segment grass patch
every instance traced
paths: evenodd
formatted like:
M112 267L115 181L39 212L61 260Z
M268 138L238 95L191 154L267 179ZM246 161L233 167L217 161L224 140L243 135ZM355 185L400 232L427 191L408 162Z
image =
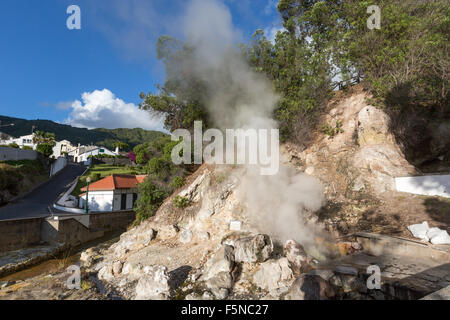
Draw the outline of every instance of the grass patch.
M8 191L11 195L16 196L21 194L27 191L35 185L46 180L48 177L48 173L46 168L40 160L23 160L19 161L0 161L0 191ZM1 200L2 203L5 200Z

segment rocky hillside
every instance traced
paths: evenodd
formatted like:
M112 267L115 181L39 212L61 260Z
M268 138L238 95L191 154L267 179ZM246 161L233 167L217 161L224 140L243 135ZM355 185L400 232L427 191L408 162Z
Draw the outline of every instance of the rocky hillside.
M389 131L389 120L384 112L368 104L366 93L360 91L331 102L327 113L323 117L323 130L315 136L315 144L303 150L297 145L285 144L282 149L284 165L301 175L279 175L277 179L293 180L280 186L277 181L264 181L276 187L264 193L260 192L262 182L248 186L249 168L203 166L187 180L186 185L165 201L155 216L123 234L118 242L105 251L90 249L83 253L81 258L85 268L104 283L111 294L127 299L322 299L342 298L348 292L345 281L335 275L315 270L318 263L360 250L361 246L358 242L339 242L340 237L353 231L368 231L409 236L406 232L406 225L427 220L431 225L447 228L450 224L446 215L449 206L437 199L395 193L394 177L418 173L417 169L406 161L401 149ZM250 199L242 196L246 191L261 196L253 200L261 204L255 215ZM292 198L299 200L292 206L299 209L297 219L285 213L293 208L286 204ZM175 199L185 199L186 207L175 206ZM297 189L296 181L307 187ZM268 205L270 216L263 212ZM285 188L278 194L276 188ZM302 190L292 195L292 190ZM317 178L324 187L322 191ZM318 196L321 191L325 197Z

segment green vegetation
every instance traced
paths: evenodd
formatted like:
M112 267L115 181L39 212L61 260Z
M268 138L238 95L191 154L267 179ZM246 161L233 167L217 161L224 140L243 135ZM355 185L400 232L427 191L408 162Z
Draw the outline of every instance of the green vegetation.
M141 197L137 200L135 210L137 215L136 222L137 224L145 220L154 215L159 207L163 202L170 194L170 190L164 187L151 177L147 177L139 186L139 190Z
M2 132L15 137L31 134L33 126L44 132L50 132L54 133L56 141L67 140L76 145L78 143L86 145L92 144L104 146L109 149L115 149L114 143L120 141L127 144L132 148L144 142L150 142L159 137L166 136L164 133L156 131L149 131L138 128L134 129L115 129L111 130L102 128L90 130L83 128L78 128L53 122L48 120L28 120L3 116L0 116L1 123L14 123L14 126L2 128Z
M37 145L36 150L38 152L44 156L45 158L49 158L53 153L53 147L49 144L43 143L45 144L41 144Z
M342 122L340 121L336 121L336 123L334 127L327 123L321 126L321 128L322 132L326 134L330 137L333 137L340 133L343 133L344 131L342 128Z
M55 135L52 133L45 132L41 131L37 131L34 133L33 142L35 144L37 144L36 151L43 155L45 158L49 158L53 153L53 148L56 144L55 139Z
M255 71L266 75L272 82L280 98L273 116L279 122L282 139L305 143L310 140L312 132L318 129L318 115L322 112L336 89L346 89L355 84L361 84L373 94L378 106L386 108L392 119L403 119L399 115L424 114L433 117L449 116L449 66L448 59L450 31L450 8L447 1L383 0L376 1L344 0L279 0L278 9L283 22L284 30L278 33L274 41L269 41L262 30L257 30L249 44L240 44L241 53ZM193 71L189 64L196 50L191 44L166 36L160 36L157 46L157 56L165 64L166 78L158 93L141 94L142 102L139 106L143 109L167 113L166 128L172 130L179 128L192 128L193 120L202 120L206 127L214 125L206 111L205 103L210 95L210 86ZM381 30L367 28L368 17L367 8L371 5L378 5L381 9ZM334 128L330 128L329 135L336 134Z
M10 196L16 196L26 191L34 185L46 180L48 177L48 173L43 163L39 160L23 160L19 161L0 161L0 204L6 203L9 199Z
M170 186L174 189L176 189L180 188L184 185L185 181L184 177L176 176L178 177L174 177Z
M176 208L180 208L182 209L188 207L190 204L190 202L188 198L179 196L175 196L173 201L174 205Z
M14 143L9 143L7 147L19 149L20 148L18 144Z
M266 38L260 29L256 32L250 45L241 45L243 54L256 71L264 73L273 81L275 87L282 97L274 116L280 121L282 137L302 142L308 139L308 134L316 125L317 116L328 100L333 90L337 88L344 89L359 82L373 94L379 106L386 108L392 119L396 120L398 114L409 114L426 113L431 117L448 113L449 71L448 59L450 28L450 8L445 0L431 1L397 0L364 1L354 0L338 1L280 0L278 6L286 30L278 33L273 44ZM374 4L380 6L382 21L380 30L369 30L367 26L367 7ZM330 135L336 134L331 128Z
M148 176L145 180L139 187L141 193L141 197L136 204L137 224L155 214L158 208L167 197L176 189L182 186L184 182L185 169L183 167L174 165L171 159L171 152L178 142L171 141L170 137L161 137L151 142L136 146L133 151L136 156L136 161L142 168Z

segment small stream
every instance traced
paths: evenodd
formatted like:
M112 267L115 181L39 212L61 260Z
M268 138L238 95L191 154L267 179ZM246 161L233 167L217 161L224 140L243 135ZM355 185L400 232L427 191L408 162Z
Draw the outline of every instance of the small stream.
M51 274L61 272L71 265L79 265L81 253L85 250L89 248L101 245L104 246L109 246L118 241L122 232L113 232L115 233L110 233L100 238L66 250L58 255L53 259L47 260L25 269L0 278L0 281L23 281L44 274Z

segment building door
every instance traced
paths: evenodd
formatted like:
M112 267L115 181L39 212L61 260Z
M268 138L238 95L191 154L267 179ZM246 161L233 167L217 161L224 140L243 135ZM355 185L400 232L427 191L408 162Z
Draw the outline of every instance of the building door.
M137 193L133 193L133 209L134 207L138 197Z
M127 194L122 194L121 197L121 210L126 210L126 206Z

